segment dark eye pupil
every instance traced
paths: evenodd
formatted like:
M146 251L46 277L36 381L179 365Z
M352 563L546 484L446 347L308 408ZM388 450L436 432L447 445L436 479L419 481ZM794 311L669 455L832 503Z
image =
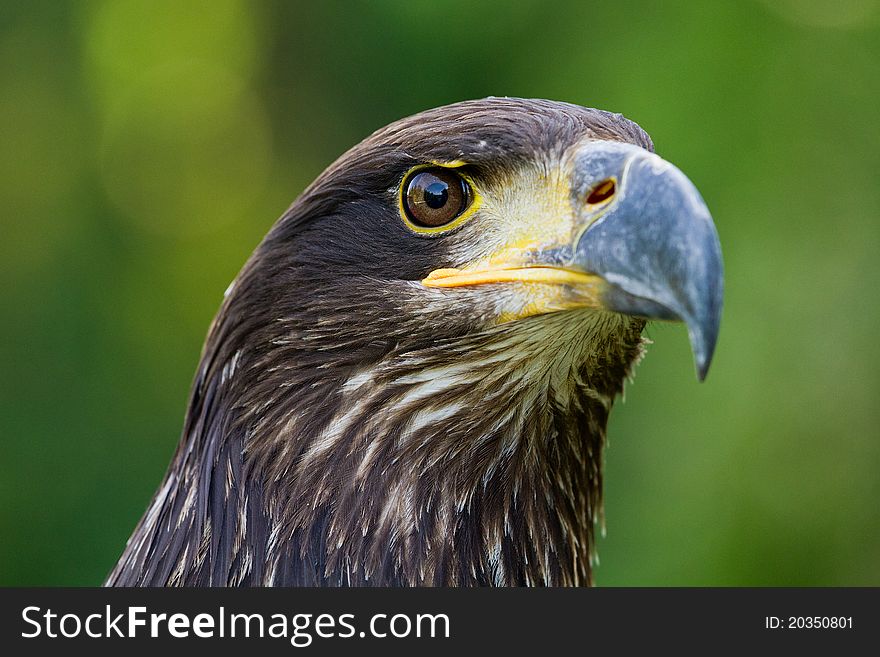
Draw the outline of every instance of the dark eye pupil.
M441 227L451 222L463 212L470 203L469 186L461 176L455 172L441 168L417 171L407 179L403 188L403 208L408 218L416 225L427 228Z
M447 203L449 195L448 184L442 181L435 181L426 187L424 191L424 201L427 206L433 209L440 209Z

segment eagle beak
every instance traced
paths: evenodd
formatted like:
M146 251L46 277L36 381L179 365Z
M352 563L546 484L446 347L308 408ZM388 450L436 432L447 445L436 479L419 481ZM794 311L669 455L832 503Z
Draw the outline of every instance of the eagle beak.
M559 291L559 296L532 304L514 318L572 308L597 308L647 319L683 321L687 326L699 381L705 379L717 341L723 297L723 269L719 239L708 209L695 187L680 170L654 154L631 144L590 139L576 150L570 175L570 223L551 216L543 221L572 228L570 233L560 240L521 252L503 249L488 261L460 269L437 269L421 282L427 287L448 288L510 283L548 285ZM533 226L534 233L546 232L546 224L539 221Z
M586 226L576 240L568 268L600 276L606 283L601 290L601 305L612 311L649 319L682 320L687 326L698 378L701 382L706 376L718 336L723 294L723 268L719 239L708 209L694 185L679 169L654 154L633 145L606 141L591 141L583 146L575 164L572 192L581 203L580 225Z

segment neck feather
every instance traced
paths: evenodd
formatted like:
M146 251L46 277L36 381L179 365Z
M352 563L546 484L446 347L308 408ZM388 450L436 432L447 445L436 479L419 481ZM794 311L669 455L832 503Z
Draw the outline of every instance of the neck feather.
M278 359L236 350L203 375L183 440L165 480L109 580L109 584L298 585L583 585L591 583L595 525L602 515L602 463L606 424L612 403L641 353L641 322L587 311L561 313L524 320L453 341L407 351L393 351L355 368L275 367L283 376L267 391L233 385L237 379Z

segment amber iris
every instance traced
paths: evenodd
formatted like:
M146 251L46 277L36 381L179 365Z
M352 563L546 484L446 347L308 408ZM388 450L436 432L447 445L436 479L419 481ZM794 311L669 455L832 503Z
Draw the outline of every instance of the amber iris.
M468 183L455 172L447 169L439 168L416 171L409 179L404 186L403 206L409 219L416 225L431 228L443 226L461 215L470 203L470 195Z

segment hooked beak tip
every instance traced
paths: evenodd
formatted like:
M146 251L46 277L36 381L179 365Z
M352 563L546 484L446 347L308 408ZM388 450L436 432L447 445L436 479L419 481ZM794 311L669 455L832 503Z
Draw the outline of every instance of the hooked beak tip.
M657 156L630 145L594 143L588 146L578 169L583 193L587 193L594 181L617 176L619 192L599 217L587 225L575 248L575 264L585 271L601 276L610 284L604 298L607 307L614 311L647 319L678 320L687 324L698 381L703 381L707 374L717 340L723 295L723 267L719 240L709 211L693 183L677 168Z

